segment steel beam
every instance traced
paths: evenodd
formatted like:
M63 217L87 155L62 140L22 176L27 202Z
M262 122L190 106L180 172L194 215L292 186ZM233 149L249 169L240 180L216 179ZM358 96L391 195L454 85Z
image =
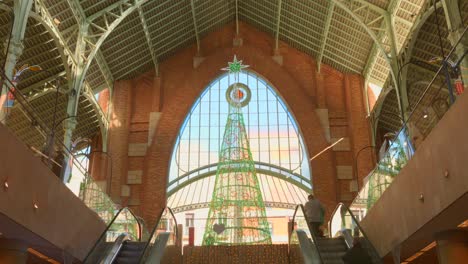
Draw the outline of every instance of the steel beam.
M238 9L238 0L235 0L235 11L236 27L236 35L239 35L239 25L238 12L239 14Z
M392 64L392 63L390 59L382 45L379 38L377 36L366 24L359 16L354 13L345 5L339 0L328 0L330 1L334 1L337 6L341 8L347 13L364 29L374 42L375 44L382 53L385 54L385 58L390 68ZM392 77L395 81L395 74L392 69L391 74L392 72ZM369 4L369 6L373 6L374 5ZM362 0L358 0L359 3Z
M451 31L456 31L460 29L461 27L463 30L463 20L460 13L460 8L457 0L442 0L447 26L450 32Z
M79 28L80 28L76 45L75 55L76 61L73 70L72 91L70 92L69 101L67 108L67 112L68 116L76 116L79 102L79 96L81 92L87 71L90 66L92 61L98 53L101 46L105 40L111 33L123 20L140 6L148 1L146 0L137 0L131 1L125 0L121 0L100 10L100 11L88 17L83 16L84 11L75 13L80 22ZM67 132L64 141L65 146L71 147L71 133ZM76 9L82 9L77 0L66 0ZM66 120L70 122L69 128L75 127L71 123L75 120ZM90 28L98 32L91 35ZM104 21L104 25L100 24L99 20Z
M282 0L278 0L277 12L276 17L276 22L275 39L275 48L276 52L278 49L279 43L279 33L280 29L281 15L282 4Z
M15 1L13 10L14 12L14 17L13 26L9 40L7 40L8 44L6 52L6 56L4 65L4 69L5 74L8 79L12 80L14 71L19 57L20 57L23 51L24 47L23 43L26 27L28 21L29 13L31 9L33 1L31 0L26 0L22 1ZM0 94L1 98L5 98L8 91L6 83L4 85L3 80L0 84ZM7 120L3 117L5 116L3 105L6 101L0 100L1 103L0 108L0 122L3 123Z
M404 24L410 28L413 27L413 22L411 22L401 17L394 17L395 20L403 24Z
M392 57L401 55L399 53L403 53L402 58L402 65L404 65L410 61L413 48L420 28L422 24L427 19L429 14L421 14L424 12L418 12L415 22L411 22L397 16L397 11L405 11L400 5L400 1L392 1L389 8L389 13L386 18L385 25L392 25L395 20L403 23L410 28L410 34L406 35L406 40L398 46L396 39L395 33L389 34L390 47L395 47L394 55ZM401 69L400 76L397 76L399 86L397 92L399 92L398 100L404 110L409 106L407 91L407 76L408 66ZM377 64L378 54L376 47L374 46L366 67L366 80L369 80L374 68ZM411 39L406 50L404 49L398 50L398 48L402 46L408 39L411 35ZM373 110L377 116L380 112L382 106L377 103ZM429 10L432 14L431 8L430 6ZM441 6L440 2L436 5ZM379 100L379 102L383 102L383 100ZM397 64L397 69L399 69ZM392 26L391 30L393 30Z
M43 2L43 0L36 0L35 7L36 13L29 14L37 19L48 29L50 34L56 39L57 46L63 55L64 59L64 64L66 71L68 80L71 82L72 78L72 73L70 68L76 65L77 61L67 42L57 27L51 15L48 11ZM108 127L108 121L104 114L104 116L100 117L99 120L104 123L99 125L102 126ZM83 84L87 87L86 89L90 90L89 84L85 82ZM105 133L105 130L100 132ZM113 88L111 86L106 88ZM107 85L110 84L106 81Z
M160 75L159 74L158 69L158 60L154 50L152 41L148 28L144 13L141 7L142 6L138 7L138 11L142 26L145 34L146 40L153 62L155 68L156 76Z
M107 133L109 126L108 128L108 123L103 119L107 120L106 115L100 106L95 97L93 91L88 87L90 86L85 86L85 91L84 89L83 95L90 101L95 113L97 113L97 115L99 122L100 130L102 131L106 131L106 133L102 133L102 137L103 149L106 150L107 148L107 139L108 133Z
M73 66L72 77L72 85L68 100L67 111L67 116L76 116L78 112L79 99L82 89L84 89L84 95L89 98L102 120L107 120L99 106L95 100L91 89L87 86L83 86L85 79L86 73L95 57L100 68L103 72L107 82L112 85L113 81L109 79L110 75L104 72L109 69L107 65L104 61L99 49L102 44L107 37L117 25L140 5L147 1L136 1L132 3L126 3L129 1L120 1L111 6L117 5L118 9L113 11L109 5L98 13L102 14L105 25L103 26L94 21L101 17L94 14L88 19L78 0L67 0L79 25L79 29L75 52L75 58L76 62ZM72 143L72 135L76 125L76 118L65 120L65 125L64 144L66 148L71 149ZM66 156L64 166L65 172L62 176L64 181L68 181L68 158ZM107 131L108 123L99 124L104 138L107 138ZM107 15L112 16L113 20L110 24ZM95 29L99 33L93 33Z
M296 179L292 179L278 172L273 171L266 169L256 167L256 173L263 174L270 177L278 178L278 179L289 183L307 192L310 192L310 188L306 185L302 183L297 181ZM202 179L216 175L216 170L211 170L192 177L180 183L176 182L176 184L168 185L168 187L172 187L168 192L167 196L170 196L179 190L193 183Z
M463 33L466 25L463 20L460 13L461 8L460 7L457 0L442 0L446 21L449 32L448 38L452 46L457 45L454 52L458 58L462 58L464 56L460 63L460 76L463 82L465 89L468 89L468 55L465 54L468 49L468 36L466 33L463 37ZM458 42L460 38L462 38L459 43Z
M369 23L364 23L367 21L362 21L358 15L351 11L351 9L346 9L343 4L340 6L362 26L374 41L374 45L370 54L368 62L365 69L366 83L367 83L375 65L381 55L386 62L397 93L398 103L402 119L405 119L405 111L408 105L408 98L406 90L401 90L398 80L396 75L398 71L398 59L397 44L390 12L367 2L363 0L354 0L354 3L365 5L371 10L379 14L383 17L385 30L381 30L381 28L374 29L369 27ZM384 48L387 44L390 48L390 51L388 55L387 52ZM395 2L390 3L391 9L395 6ZM379 31L378 37L375 33L374 30ZM337 2L341 2L341 0L330 0ZM398 8L394 8L392 11L396 12ZM375 109L381 109L381 106L377 106ZM383 38L387 34L388 39ZM375 18L371 23L376 22ZM383 100L378 101L382 102Z
M380 7L365 0L351 0L350 2L358 3L367 7L371 10L372 10L382 15L389 13L384 9ZM343 3L348 2L344 0L332 0L336 2L339 1Z
M390 63L391 73L399 72L397 45L393 25L391 21L391 18L389 14L385 14L384 16L386 31L389 38L390 44ZM397 82L394 83L396 87L398 103L401 114L402 119L406 121L406 113L408 109L409 105L408 96L406 86L401 86L399 80L395 79Z
M82 69L75 70L75 74L78 78L74 83L73 88L78 94L80 91L87 71L92 61L103 43L111 33L125 18L136 10L149 0L135 0L131 1L127 0L121 0L108 6L95 13L87 18L85 23L81 27L77 43L77 47L80 46L79 49L80 53L83 58L83 65L78 66ZM75 105L69 107L68 112L71 115L75 114L77 109L76 99L75 101ZM92 36L88 36L90 26L100 31ZM170 1L170 0L161 3L156 7L156 9ZM104 25L98 23L104 21L105 21Z
M38 82L31 85L21 90L21 91L23 94L27 94L31 92L33 92L37 90L42 90L51 82L57 79L58 78L63 78L66 76L66 72L64 71L62 71Z
M107 85L108 85L108 88L111 92L112 94L113 82L114 84L114 79L107 62L106 61L100 50L96 55L96 61L101 72Z
M420 13L416 19L411 32L411 39L407 47L402 56L403 60L402 68L400 74L399 79L402 89L407 90L408 84L408 74L409 66L405 65L409 64L413 55L413 52L420 30L430 16L434 13L435 9L434 6L430 6L424 13ZM436 9L442 7L442 3L437 1L436 5Z
M320 72L321 66L321 64L325 48L327 40L330 27L331 21L333 15L335 4L334 2L329 2L328 11L326 20L325 25L324 32L322 37L320 50L319 55L317 61L317 71Z
M39 98L55 91L57 91L53 88L51 87L49 88L43 89L43 90L36 93L32 95L27 97L27 101L30 102L35 101L33 100L39 99Z
M110 90L113 86L113 82L114 82L112 74L108 65L105 59L100 50L98 50L95 57L99 68L106 82ZM87 20L85 12L80 4L78 0L67 0L67 1L71 8L73 14L79 25L87 23ZM88 28L89 32L88 35L93 35L93 30L92 28Z
M171 204L171 208L174 214L183 212L188 211L192 211L196 209L209 208L210 204L210 202L203 202L201 203L196 203L177 205L176 204L174 208ZM275 208L290 209L294 210L296 208L297 204L298 203L286 203L270 201L264 201L264 205L267 207Z
M4 70L6 75L8 79L12 79L14 70L18 59L21 55L23 51L24 47L23 43L25 31L33 1L31 0L27 0L23 1L15 1L13 9L14 15L13 27L12 29L10 38L6 40L10 46L4 45L9 49L5 51L7 52ZM5 92L2 86L2 94Z
M200 45L199 34L197 25L196 14L195 9L194 0L190 0L192 16L193 20L195 34L197 47L197 51L199 54L200 50Z

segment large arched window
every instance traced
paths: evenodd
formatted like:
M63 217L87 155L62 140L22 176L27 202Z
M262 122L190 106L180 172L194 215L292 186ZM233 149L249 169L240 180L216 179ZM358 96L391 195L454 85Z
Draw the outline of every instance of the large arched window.
M275 208L280 208L290 210L297 204L306 201L307 194L312 190L311 175L306 147L294 118L278 93L270 84L253 72L245 71L239 74L239 82L246 84L251 90L250 104L242 108L246 130L264 201L268 211ZM207 87L196 101L184 121L174 147L170 167L168 190L168 205L177 213L193 216L191 211L199 209L207 208L212 197L218 160L219 150L222 143L228 112L229 106L225 95L232 77L227 73L218 77ZM191 221L180 219L181 222L190 225Z

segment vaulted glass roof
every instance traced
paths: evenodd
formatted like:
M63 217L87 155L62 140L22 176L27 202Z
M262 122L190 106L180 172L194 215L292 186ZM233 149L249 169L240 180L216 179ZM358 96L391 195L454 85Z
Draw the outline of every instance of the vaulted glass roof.
M181 49L196 43L198 51L203 48L200 43L204 36L231 23L237 34L241 35L246 23L273 36L275 43L272 48L277 49L281 41L313 57L317 63L317 69L323 62L343 72L362 74L367 81L388 89L388 80L395 79L396 69L390 69L389 60L407 51L413 38L421 40L415 45L415 57L425 57L420 54L432 54L435 46L433 41L437 31L430 19L419 35L413 34L425 20L424 15L433 9L431 1L423 0L306 0L284 1L248 0L182 1L160 0L105 0L101 1L81 0L35 0L29 17L24 44L24 52L17 64L38 64L47 71L24 77L19 85L20 90L42 108L37 111L44 120L52 115L53 90L46 82L62 76L72 84L71 76L78 60L77 54L83 56L89 68L84 72L85 78L79 108L85 108L74 134L75 138L90 137L96 134L100 126L105 127L109 121L91 95L105 88L111 88L115 80L132 78L153 69L157 72L160 63ZM13 4L20 1L5 0L0 2L0 36L8 36L13 20ZM467 1L459 1L461 18L465 22L468 12ZM61 96L59 114L64 116L68 96ZM399 125L398 120L384 120L388 129ZM28 140L26 125L15 129ZM385 109L396 108L396 102L390 98ZM446 25L442 23L442 39L447 39ZM32 137L30 144L41 145L41 139ZM440 9L440 21L445 21L444 12ZM63 91L70 91L69 87L63 82ZM87 45L77 45L77 41L82 41ZM423 65L421 69L425 71L427 67ZM83 50L75 49L83 46Z

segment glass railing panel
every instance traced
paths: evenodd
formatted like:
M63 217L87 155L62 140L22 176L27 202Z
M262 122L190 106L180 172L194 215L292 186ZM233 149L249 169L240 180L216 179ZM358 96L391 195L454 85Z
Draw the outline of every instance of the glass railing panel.
M78 179L82 179L80 183L80 191L79 196L82 201L91 209L98 214L103 221L108 225L114 216L115 216L116 206L110 198L92 178L88 176L81 176L78 171L70 178L71 180ZM75 165L75 163L72 164ZM72 167L75 168L75 166Z
M177 226L177 221L171 209L167 207L163 209L163 210L155 226L152 231L143 253L141 256L139 263L156 263L158 260L161 263L181 263L182 259L182 254L180 245L177 242L178 233ZM161 241L166 238L167 236L167 241L164 241L161 245Z
M19 139L26 144L31 151L36 156L58 177L63 173L68 181L64 184L91 209L99 215L106 224L109 224L115 215L117 207L104 191L106 187L104 183L95 181L88 171L88 161L89 157L78 152L89 144L89 139L79 139L72 142L72 149L68 149L63 143L63 133L62 129L63 123L70 119L64 116L63 109L57 108L57 113L43 120L38 114L41 110L42 105L38 104L36 100L32 101L29 97L22 94L11 80L6 79L2 72L2 77L9 90L8 94L0 99L6 102L0 112L0 116L4 125ZM52 93L55 99L62 99L65 95L61 93L56 93L55 87ZM67 165L67 170L64 169L66 163Z
M434 64L439 69L432 74L426 72L419 81L411 83L409 87L410 111L404 123L399 130L394 133L388 144L384 144L379 157L380 159L373 171L365 178L363 185L355 199L349 207L360 214L357 219L362 219L366 214L380 198L412 157L424 141L454 103L459 95L464 92L461 82L461 71L460 62L462 58L458 58L453 52L458 47L454 47L447 56L446 59ZM417 75L417 67L413 67L409 64L408 74ZM466 28L461 37L467 34Z
M297 232L291 231L291 234L289 239L288 248L288 253L289 263L295 263L294 260L298 263L305 263L301 249Z
M364 231L361 227L358 220L354 215L360 212L351 211L346 205L340 203L335 209L330 220L329 225L329 236L333 238L334 237L343 237L349 249L348 254L352 255L352 251L355 250L360 252L361 257L367 259L368 261L363 263L371 263L378 264L382 263L381 259L378 253L371 243L368 239Z
M308 260L304 260L315 264L319 264L323 263L318 246L317 241L317 237L311 231L311 227L308 220L305 214L304 209L302 205L298 205L295 210L292 221L290 235L289 246L290 260L293 256L291 254L295 255L300 254L303 256L307 256ZM304 241L301 241L301 237L299 237L298 231L303 231L307 237L309 244L304 246ZM307 249L307 252L303 251Z
M354 209L362 208L365 203L366 212L375 204L412 157L417 149L440 119L444 112L439 112L438 116L432 109L432 103L436 100L443 100L448 103L448 94L441 92L449 90L445 84L442 70L438 75L434 76L434 80L441 80L438 82L434 82L425 88L426 91L434 91L425 93L420 99L422 103L418 104L412 109L412 113L404 126L395 134L387 145L387 149L381 157L375 168L366 179L365 184L350 207Z
M3 108L1 113L2 121L9 130L19 139L25 143L32 152L36 156L58 177L64 176L68 180L65 184L70 190L74 194L78 197L106 223L107 227L88 255L88 263L98 263L95 259L99 259L108 247L120 234L126 234L126 239L139 241L146 232L142 229L141 220L134 216L128 208L119 210L107 194L102 190L106 188L105 183L94 180L88 172L89 153L81 151L89 144L89 139L80 139L73 141L70 149L63 144L63 134L61 130L64 121L71 118L64 117L58 108L56 116L48 117L44 121L38 114L42 106L30 100L19 91L11 81L5 78L5 82L9 89L8 98L9 96L8 108ZM65 95L57 93L58 98Z
M345 221L343 221L343 217L341 209L343 207L340 205L339 204L335 210L335 211L330 219L329 226L329 235L331 238L336 237L341 235L341 230L344 229L344 225Z
M142 241L142 234L144 234L144 225L140 222L141 220L133 214L133 212L128 208L124 208L117 211L104 232L103 232L98 240L88 254L83 263L100 263L110 252L110 250L117 238L122 235L125 235L125 240L136 241Z

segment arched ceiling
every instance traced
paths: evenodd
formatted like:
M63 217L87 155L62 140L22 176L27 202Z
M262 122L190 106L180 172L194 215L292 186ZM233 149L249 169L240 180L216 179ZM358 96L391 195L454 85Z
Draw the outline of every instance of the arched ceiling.
M410 64L406 65L408 74L406 81L408 89L409 110L413 110L416 104L423 94L425 90L441 65L441 61L433 60L437 57L442 57L441 44L445 57L449 53L452 47L448 39L449 30L448 30L444 11L441 4L435 14L433 9L423 11L428 15L426 20L420 22L422 25L416 25L419 29L413 34L414 41L414 45L410 54ZM449 97L443 74L440 74L431 87L419 106L411 120L421 120L417 122L418 129L424 134L429 128L434 123L429 112L430 118L423 120L421 118L424 114L422 109L428 108L430 112L434 111L432 118L436 118L438 114L437 109L441 107L434 105L440 103L440 98L445 99ZM394 90L392 90L383 102L381 113L379 117L379 129L388 132L393 132L398 131L401 127L401 119L398 115L399 111L398 107L397 98ZM468 2L461 0L459 2L461 16L465 26L468 25ZM438 30L440 30L441 42L439 40Z
M62 120L66 116L67 96L62 92L68 89L67 82L67 69L68 65L64 63L62 47L58 44L43 22L39 18L41 17L36 12L32 12L29 16L23 43L24 47L23 52L16 65L39 65L47 71L37 72L25 72L21 77L18 83L18 87L27 98L30 103L30 108L34 109L35 117L39 117L47 126L52 127L53 118L55 109L56 93L55 85L57 80L59 81L60 92L57 99L57 103L56 121ZM15 104L6 122L26 144L41 150L46 140L46 134L39 132L38 127L33 125L30 119L19 104ZM91 138L97 134L100 128L99 123L99 116L96 112L96 106L91 99L94 99L91 95L81 96L79 101L78 122L80 124L75 131L74 138ZM5 3L0 3L0 37L1 44L6 45L10 30L12 21L12 13L11 9L13 5L13 1L5 1ZM62 141L63 133L56 133L57 141ZM2 55L0 58L0 64L3 65L5 57ZM61 127L57 126L57 132ZM1 51L5 50L2 45Z
M53 114L53 102L50 89L44 89L44 80L54 80L56 76L69 76L69 69L78 61L74 53L80 28L78 21L94 19L94 26L90 30L91 38L99 38L109 25L118 18L119 10L131 10L109 34L91 61L84 82L86 96L79 107L91 107L96 111L78 122L76 137L86 137L98 131L98 122L105 122L92 94L112 85L114 80L132 78L154 68L162 61L175 52L194 43L207 34L237 19L270 33L276 38L343 72L363 74L367 80L383 85L389 77L389 54L403 50L407 44L414 23L429 5L429 0L232 0L149 0L35 0L31 12L40 20L29 18L25 40L25 50L18 63L38 64L49 71L26 76L20 85L21 89L40 105L47 105L39 115L45 119ZM5 0L0 3L0 34L3 46L11 24L11 9L15 0ZM416 44L415 56L424 57L424 53L434 53L430 38L435 33L432 21L419 35L428 35L423 44ZM468 13L466 1L461 1L464 19ZM66 106L66 95L59 98L61 108ZM52 30L46 30L45 23ZM59 109L64 114L66 109Z

